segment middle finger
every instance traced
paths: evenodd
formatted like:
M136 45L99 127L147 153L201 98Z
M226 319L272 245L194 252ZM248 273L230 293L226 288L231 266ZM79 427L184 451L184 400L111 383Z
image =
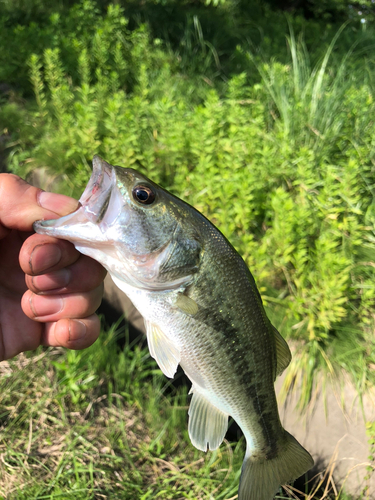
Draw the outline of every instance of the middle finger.
M83 318L92 315L99 307L102 299L103 289L103 283L94 289L84 293L76 293L49 295L34 294L31 290L27 290L23 296L21 303L24 313L30 318L37 321L46 322L54 322L64 318Z

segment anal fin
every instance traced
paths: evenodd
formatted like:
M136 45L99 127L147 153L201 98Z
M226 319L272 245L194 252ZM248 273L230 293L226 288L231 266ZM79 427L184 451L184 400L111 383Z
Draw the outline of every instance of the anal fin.
M228 415L218 409L196 390L193 385L192 391L193 395L188 412L189 418L188 430L192 444L197 448L203 451L207 451L207 447L211 450L217 449L223 441L228 425Z
M145 321L149 351L151 356L156 360L161 370L168 377L172 379L176 371L181 358L179 349L172 340L168 338L162 330L156 325L149 321Z

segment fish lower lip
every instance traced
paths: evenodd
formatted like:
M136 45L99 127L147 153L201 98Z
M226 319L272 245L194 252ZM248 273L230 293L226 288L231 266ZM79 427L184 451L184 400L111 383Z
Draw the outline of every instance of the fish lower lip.
M37 233L41 234L45 234L53 236L61 233L61 234L65 233L68 227L73 226L82 225L90 223L85 210L81 205L77 210L69 214L58 219L43 220L37 221L33 224L33 228Z

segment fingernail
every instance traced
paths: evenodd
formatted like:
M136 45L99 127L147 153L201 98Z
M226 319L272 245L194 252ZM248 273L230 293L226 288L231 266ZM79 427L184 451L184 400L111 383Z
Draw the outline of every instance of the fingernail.
M74 211L78 208L78 201L73 198L61 194L57 194L44 191L40 191L38 197L38 202L41 207L51 211L59 215L66 215Z
M31 294L29 300L29 304L32 311L35 317L40 317L47 316L59 313L63 309L64 303L62 298L58 296L51 297L41 296L35 294Z
M61 251L58 245L50 243L47 244L37 245L33 250L30 256L29 262L30 268L33 274L37 274L50 268L55 265L60 261L62 256Z
M66 286L70 282L71 276L71 270L67 268L56 271L50 273L32 277L32 283L35 288L41 292L48 291L61 288Z
M85 337L86 335L87 329L85 323L84 323L79 320L71 320L70 318L69 323L69 341L74 341L79 340Z

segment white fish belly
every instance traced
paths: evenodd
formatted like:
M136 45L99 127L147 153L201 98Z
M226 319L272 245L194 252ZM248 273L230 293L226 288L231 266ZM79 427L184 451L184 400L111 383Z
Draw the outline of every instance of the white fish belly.
M247 441L248 452L264 448L265 443L264 430L265 425L261 418L255 401L248 398L244 389L239 383L227 353L218 343L216 332L207 325L197 321L192 317L173 307L173 292L150 292L134 288L126 284L121 287L145 319L157 325L164 333L179 348L181 355L180 364L193 385L193 390L198 392L220 411L233 417L244 433ZM277 407L275 402L274 410L275 414L274 426L282 431L281 425L278 421ZM269 389L273 391L273 386Z

